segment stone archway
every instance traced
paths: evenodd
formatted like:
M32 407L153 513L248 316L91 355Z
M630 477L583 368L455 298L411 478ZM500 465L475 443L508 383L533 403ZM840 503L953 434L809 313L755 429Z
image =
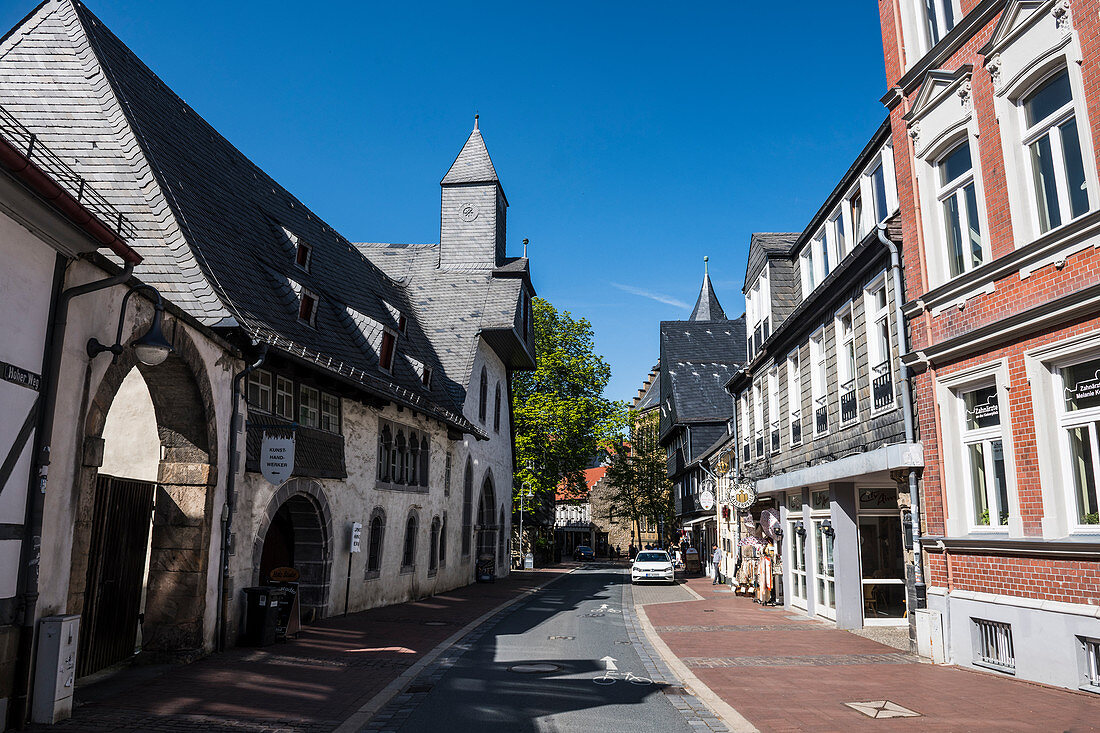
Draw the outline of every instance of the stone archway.
M214 495L218 441L212 388L204 361L187 330L172 318L164 324L165 333L176 351L163 363L153 368L137 362L133 349L126 349L106 370L88 407L84 423L84 459L73 488L76 507L68 598L68 613L83 613L88 579L89 553L96 507L104 501L97 489L107 416L125 378L135 368L139 370L151 398L160 450L150 544L144 620L142 624L143 649L185 658L201 654L205 645L206 595ZM144 332L147 322L134 327L134 332Z
M253 584L266 584L265 573L276 567L286 565L299 570L299 602L303 619L320 618L325 615L329 601L333 535L331 509L320 482L293 477L278 489L269 503L258 530L253 547Z

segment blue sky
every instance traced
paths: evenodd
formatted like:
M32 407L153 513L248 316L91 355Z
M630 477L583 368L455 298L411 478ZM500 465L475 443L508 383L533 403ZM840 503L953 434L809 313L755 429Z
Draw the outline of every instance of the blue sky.
M475 111L509 201L509 254L519 254L528 237L536 289L556 306L592 320L600 351L614 368L609 397L630 398L658 356L658 321L687 317L700 287L703 255L708 255L717 294L730 317L742 313L744 261L751 232L801 230L884 117L884 72L876 3L867 2L707 3L594 2L422 3L87 0L88 6L179 94L228 139L352 241L438 242L439 182L469 133ZM0 6L0 24L9 29L35 6L24 0L10 0Z

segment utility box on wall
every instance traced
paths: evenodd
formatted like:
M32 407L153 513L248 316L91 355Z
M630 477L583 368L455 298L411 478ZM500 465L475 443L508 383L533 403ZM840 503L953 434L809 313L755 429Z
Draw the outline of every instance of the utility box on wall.
M933 663L940 664L947 663L943 635L943 618L940 612L927 609L917 609L916 614L916 626L918 650L918 654L931 659Z
M45 617L40 620L38 650L31 715L33 723L51 724L71 717L75 682L80 616L75 615Z

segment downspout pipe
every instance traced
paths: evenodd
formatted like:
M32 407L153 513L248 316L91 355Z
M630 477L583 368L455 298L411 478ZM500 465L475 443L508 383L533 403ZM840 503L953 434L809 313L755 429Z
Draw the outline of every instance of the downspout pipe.
M226 496L222 511L222 537L220 553L221 571L218 584L218 651L224 651L228 646L229 613L230 599L227 591L230 578L229 553L231 543L233 518L236 501L235 481L238 467L236 460L239 430L241 387L248 375L264 363L269 345L265 343L261 345L257 360L235 375L233 381L231 417L228 444L228 475L226 481Z
M921 543L921 508L917 473L917 469L911 467L908 471L908 480L911 502L911 529L914 558L914 589L917 608L924 608L926 604L926 586L923 577ZM899 354L908 353L909 348L902 306L903 293L900 254L896 244L886 234L885 225L880 223L876 229L878 239L890 252L890 267L895 294L894 301L894 315L898 337ZM902 383L902 401L906 442L911 444L916 442L914 419L911 391L912 387L910 371L904 361L899 358L899 376Z
M13 717L21 728L27 720L32 682L36 613L39 594L39 573L41 557L41 539L58 389L58 383L66 332L68 307L72 300L78 297L125 283L131 278L136 262L126 261L123 270L114 276L66 289L58 296L54 313L49 326L50 332L44 366L44 388L42 408L36 430L36 469L29 482L20 568L20 586L23 590L21 601L21 629L17 654L17 670L15 680L19 688L13 696L15 705Z

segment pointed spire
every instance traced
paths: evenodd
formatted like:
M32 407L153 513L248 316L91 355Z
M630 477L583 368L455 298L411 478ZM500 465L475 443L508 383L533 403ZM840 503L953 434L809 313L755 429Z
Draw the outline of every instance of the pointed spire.
M449 170L441 182L441 185L467 183L499 183L496 172L486 148L479 127L479 114L475 114L473 129L467 141Z
M700 293L694 308L689 318L692 321L709 321L728 320L714 292L709 275L709 256L704 256L704 277Z

